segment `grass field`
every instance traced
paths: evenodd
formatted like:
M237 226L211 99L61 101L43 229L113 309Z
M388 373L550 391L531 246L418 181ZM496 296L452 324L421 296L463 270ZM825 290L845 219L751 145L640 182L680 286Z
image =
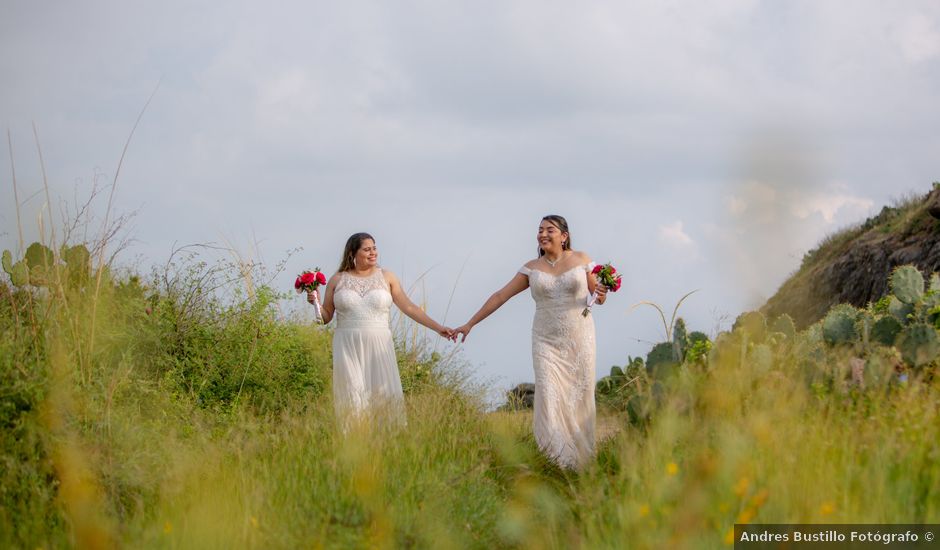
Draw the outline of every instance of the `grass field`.
M330 332L276 315L277 294L261 285L244 292L218 292L244 281L243 273L226 266L209 266L193 256L149 277L94 271L78 276L65 265L46 266L45 278L27 286L0 285L0 423L0 546L27 548L83 547L250 548L728 548L734 523L881 523L940 522L940 383L926 374L900 383L891 377L864 388L809 383L793 352L767 347L774 357L727 351L738 343L718 344L706 367L684 367L659 386L648 418L632 418L623 407L601 407L597 460L581 473L560 471L536 452L529 413L487 412L480 389L469 385L459 360L429 354L420 339L398 342L409 424L404 428L361 427L344 437L335 431L330 383ZM844 368L848 358L830 352L821 363L833 372Z

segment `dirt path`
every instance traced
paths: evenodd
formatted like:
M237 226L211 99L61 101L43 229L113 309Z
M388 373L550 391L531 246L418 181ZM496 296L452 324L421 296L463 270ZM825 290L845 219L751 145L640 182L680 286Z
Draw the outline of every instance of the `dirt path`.
M598 443L614 436L621 430L623 419L618 413L607 411L598 411L595 430L595 441ZM500 416L505 420L524 423L531 430L532 418L532 410L524 410L511 412L505 411L494 412L489 414Z

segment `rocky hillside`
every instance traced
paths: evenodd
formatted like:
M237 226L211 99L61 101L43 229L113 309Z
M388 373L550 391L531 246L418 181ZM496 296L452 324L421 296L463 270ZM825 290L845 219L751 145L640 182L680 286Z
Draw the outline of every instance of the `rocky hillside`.
M878 215L868 219L861 225L844 230L827 238L815 249L806 254L798 271L788 279L761 310L770 318L786 312L794 319L798 327L804 327L820 319L836 303L849 303L861 307L884 296L888 292L887 283L891 271L898 265L913 264L926 274L940 271L940 183L934 183L933 190L924 196L911 198L893 206L885 206Z

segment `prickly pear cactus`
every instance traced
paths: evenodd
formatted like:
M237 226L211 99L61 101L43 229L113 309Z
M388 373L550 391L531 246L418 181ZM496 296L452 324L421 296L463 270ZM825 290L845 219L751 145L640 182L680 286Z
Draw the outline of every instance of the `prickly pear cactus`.
M929 291L940 293L940 274L936 273L933 273L930 278L929 287Z
M823 338L829 345L837 345L851 343L858 340L859 334L856 325L858 314L854 307L842 304L832 308L823 320L822 325Z
M748 351L747 360L751 368L758 374L765 374L773 367L773 352L769 345L763 344L758 344Z
M84 245L77 245L69 247L63 245L60 251L60 256L66 262L68 280L72 285L79 286L88 280L90 273L90 253Z
M889 297L888 312L900 322L905 325L910 321L909 317L914 311L913 305L901 301L894 296Z
M897 346L905 362L913 366L918 367L931 362L940 354L940 337L933 327L925 323L913 323L901 332L897 340Z
M905 265L895 269L890 278L890 285L893 293L901 302L912 305L918 302L923 298L924 292L924 278L918 269L911 265Z
M29 268L24 260L14 263L12 260L12 253L8 250L4 250L2 254L2 266L4 271L9 275L14 286L23 286L29 283Z
M623 371L620 367L615 365L611 367L610 373L610 377L613 378L622 378L624 375Z
M744 312L736 318L732 328L733 331L742 330L748 333L749 339L752 341L759 342L763 340L767 327L766 319L764 315L757 311Z
M595 391L599 394L607 394L612 392L616 388L616 384L613 379L609 376L605 376L599 380L596 384Z
M886 346L893 346L898 335L901 331L903 327L899 321L894 316L883 316L876 320L873 325L871 331L871 340Z
M795 324L792 318L786 314L782 314L773 321L770 329L772 332L785 334L784 335L789 338L793 338L795 336L796 332Z
M688 346L688 335L685 321L681 317L676 320L673 330L673 336L674 358L677 362L681 363L684 359Z
M37 268L46 268L52 266L55 261L53 251L43 244L38 242L33 242L27 249L24 258L30 269Z
M675 370L678 363L674 358L674 351L672 342L664 342L655 345L648 354L646 360L646 364L647 372L653 377L657 379L664 379Z
M71 247L63 246L60 253L62 258L70 268L83 269L87 270L90 265L90 254L88 250L85 246L80 244Z

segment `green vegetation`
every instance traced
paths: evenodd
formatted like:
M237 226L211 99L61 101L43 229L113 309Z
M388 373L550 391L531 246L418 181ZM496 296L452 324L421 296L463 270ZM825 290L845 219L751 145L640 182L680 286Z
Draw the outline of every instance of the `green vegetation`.
M904 267L892 276L892 297L865 310L833 309L832 318L797 333L790 318L746 314L713 341L680 320L665 325L668 338L645 358L631 359L597 384L601 416L613 433L599 443L596 462L579 474L557 470L537 452L526 413L487 412L454 358L431 353L429 345L406 330L396 331L408 416L407 428L362 426L343 437L335 431L330 383L330 331L276 314L280 294L262 282L270 279L260 266L206 263L195 253L178 255L146 277L98 264L81 244L68 247L29 247L21 259L4 252L3 267L8 276L0 288L0 544L5 547L415 547L419 548L582 547L727 547L734 522L940 522L940 383L937 379L937 288Z

